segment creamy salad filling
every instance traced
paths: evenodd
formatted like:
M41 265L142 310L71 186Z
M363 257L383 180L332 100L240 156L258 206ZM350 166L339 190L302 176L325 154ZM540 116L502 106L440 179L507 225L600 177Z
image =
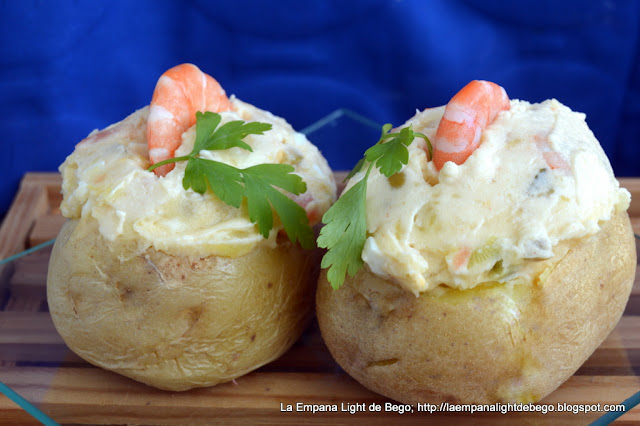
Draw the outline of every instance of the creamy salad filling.
M484 130L479 148L460 166L448 161L439 172L427 158L425 141L417 137L409 147L409 162L395 177L387 178L374 168L369 178L367 193L367 237L362 257L372 272L395 281L416 295L443 285L460 289L470 289L483 283L522 280L527 283L544 271L544 263L537 260L548 259L566 248L566 241L596 233L600 228L599 222L609 220L613 209L626 210L630 202L630 192L620 188L605 154L586 123L584 114L574 112L556 100L549 100L537 105L512 99L510 110L501 112L493 123ZM444 107L420 111L403 126L413 125L415 131L426 135L433 141ZM364 176L361 171L349 182L349 188Z
M178 162L173 170L161 179L145 169L150 165L145 133L148 111L147 106L101 132L95 131L80 143L60 167L63 179L62 191L64 198L61 206L62 214L69 218L90 217L98 221L100 232L108 241L136 246L131 255L142 252L150 247L176 255L208 256L213 255L237 257L247 253L258 244L274 245L280 226L275 226L266 240L259 234L256 225L249 220L245 204L239 210L222 202L209 190L203 195L183 188L182 182L187 162ZM293 197L313 218L320 218L335 200L336 188L330 168L318 149L308 141L304 135L296 132L285 120L232 97L233 111L221 112L222 124L233 120L256 121L272 124L272 128L263 135L250 135L243 140L252 148L253 152L237 148L214 151L202 151L200 157L222 162L238 168L244 168L264 163L291 164L307 184L307 192ZM183 134L182 145L175 153L175 157L190 154L195 140L195 125Z

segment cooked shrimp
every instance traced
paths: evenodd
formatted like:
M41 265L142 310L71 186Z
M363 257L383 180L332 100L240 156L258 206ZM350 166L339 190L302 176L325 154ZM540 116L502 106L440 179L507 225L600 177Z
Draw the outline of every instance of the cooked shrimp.
M456 94L445 107L444 115L438 126L434 142L433 162L437 170L441 169L445 162L452 161L457 164L463 164L479 145L482 132L496 117L499 112L510 108L510 101L505 91L502 87L491 82L475 80L469 83Z
M181 145L181 137L184 132L196 123L196 111L203 111L220 112L232 109L231 104L224 91L217 81L192 64L181 64L166 71L159 79L156 85L151 102L147 125L147 139L150 160L153 164L173 157L176 149ZM173 169L174 164L168 164L154 169L157 176L163 176Z
M571 172L571 167L569 163L563 154L559 152L553 151L547 139L549 135L534 135L533 139L537 147L541 152L544 159L547 164L552 169L558 169L564 172Z

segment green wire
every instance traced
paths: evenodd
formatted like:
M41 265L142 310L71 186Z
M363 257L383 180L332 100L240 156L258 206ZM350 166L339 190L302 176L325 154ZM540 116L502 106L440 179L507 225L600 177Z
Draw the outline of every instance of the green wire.
M46 426L58 426L58 424L28 401L14 391L4 383L0 382L0 392L6 395L10 399L41 423Z
M30 248L24 251L9 257L0 261L0 266L9 263L14 260L32 253L39 250L43 248L54 244L55 238Z
M608 425L640 403L640 392L638 392L629 398L622 402L624 409L623 411L611 411L606 413L601 417L592 423L591 422L591 426L595 426Z

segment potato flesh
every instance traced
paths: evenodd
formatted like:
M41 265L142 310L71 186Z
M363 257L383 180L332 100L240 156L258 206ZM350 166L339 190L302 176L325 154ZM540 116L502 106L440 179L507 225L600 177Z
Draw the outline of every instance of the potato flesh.
M50 260L47 289L49 308L56 328L71 349L89 362L162 389L179 390L212 385L234 379L267 363L280 356L298 339L312 314L315 268L311 253L283 240L274 248L260 246L244 256L234 259L214 256L205 258L179 257L150 249L141 255L133 255L124 247L110 247L99 233L96 221L89 219L67 221L59 235Z
M552 271L542 284L489 285L468 290L445 289L421 294L418 298L363 268L354 278L348 277L343 288L332 291L324 272L320 278L316 301L318 319L323 337L336 361L353 377L371 390L405 403L456 401L462 403L523 402L538 401L555 389L575 372L609 334L622 314L632 287L636 264L635 242L627 214L619 211L596 235L576 242L565 256L551 261Z

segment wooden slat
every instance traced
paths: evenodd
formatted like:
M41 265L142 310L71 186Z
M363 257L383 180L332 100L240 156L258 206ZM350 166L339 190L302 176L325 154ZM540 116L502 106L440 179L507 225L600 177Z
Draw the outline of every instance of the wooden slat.
M47 192L43 187L26 183L23 179L18 194L0 228L0 260L22 251L26 248L26 241L25 236L27 236L36 218L45 214L48 208Z
M51 240L55 238L66 220L67 219L59 214L49 214L36 219L32 230L29 235L29 245L32 247Z
M631 194L631 203L630 207L628 211L629 216L633 218L640 218L640 179L636 178L619 178L620 186L626 188ZM636 233L638 233L637 228L634 228Z
M62 178L60 173L56 172L30 172L25 174L24 180L26 183L41 186L48 188L54 188L58 193L62 183Z
M335 420L402 422L419 422L443 420L460 422L495 421L520 422L524 420L567 421L591 421L605 413L593 413L589 415L568 413L533 414L512 412L505 415L498 413L473 414L463 413L432 414L415 412L402 415L389 411L373 412L368 410L351 415L343 412L333 413L285 412L280 408L298 404L337 404L339 410L342 404L376 403L384 407L389 400L364 388L346 375L303 373L252 373L227 384L179 393L160 391L104 371L78 368L54 369L26 367L9 371L0 370L0 375L8 385L29 399L37 402L44 412L63 423L125 423L200 424L209 422L213 419L251 424L262 423L266 420L276 423L324 423ZM617 404L635 393L640 385L638 377L624 377L574 376L539 404L581 404L608 403ZM638 419L639 407L624 415Z
M16 298L11 296L4 307L4 311L33 312L41 312L44 304L47 302L40 299L26 298ZM45 311L49 311L46 308Z
M14 261L14 271L9 281L9 288L13 297L18 298L31 298L46 301L46 283L48 267L48 260L53 247L49 246Z
M0 311L5 307L10 296L9 287L8 283L13 275L14 267L14 263L7 263L9 264L0 265Z
M637 332L640 331L640 316L623 316L618 323L609 337L601 344L601 348L608 349L618 349L625 348L637 350L640 350L640 334Z
M62 181L60 173L27 173L21 181L18 192L0 228L0 260L22 251L29 247L29 234L36 220L50 214L59 215L59 204L61 200L60 189Z
M0 424L6 425L23 426L40 426L42 423L38 421L6 396L0 392L0 411L1 415L0 420Z
M70 352L57 332L48 312L0 311L0 361L7 362L21 362L58 363L62 362Z

